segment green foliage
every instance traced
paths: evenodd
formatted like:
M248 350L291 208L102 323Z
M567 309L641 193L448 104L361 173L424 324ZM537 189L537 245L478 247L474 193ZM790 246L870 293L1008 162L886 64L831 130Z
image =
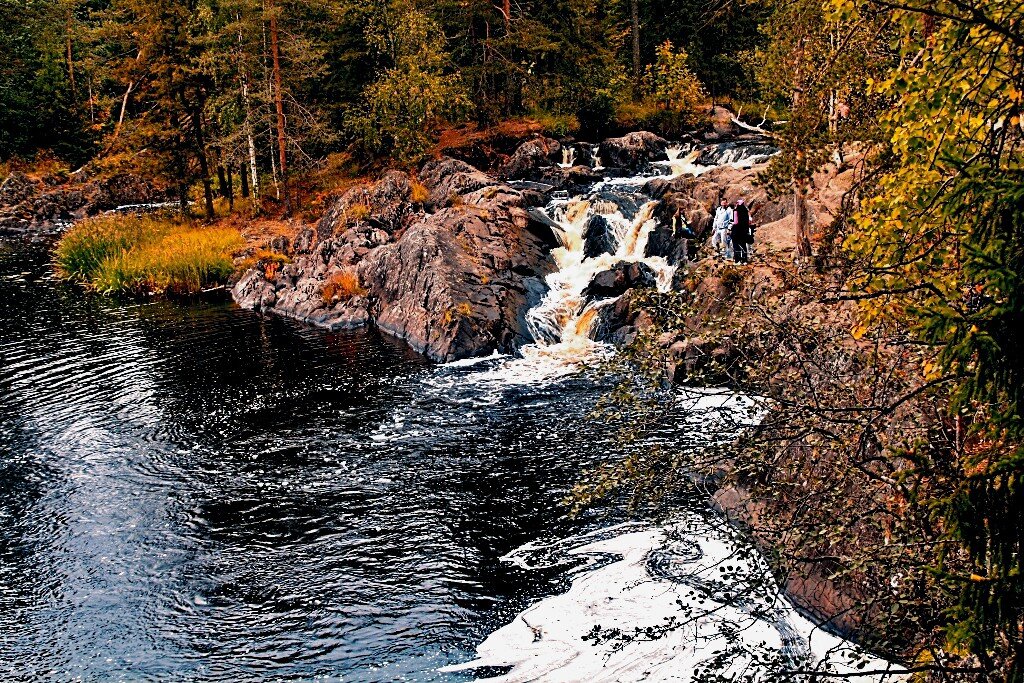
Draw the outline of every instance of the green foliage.
M56 248L54 258L57 271L61 276L104 294L135 294L158 293L192 294L212 286L224 284L234 271L233 254L245 244L237 230L226 228L208 228L178 220L115 216L93 218L78 224L64 235Z
M961 602L949 631L953 644L966 647L986 664L1004 663L1008 681L1024 674L1020 649L1024 611L1024 533L1020 525L1022 463L1024 373L1014 354L1024 340L1024 154L1020 116L1024 86L1024 38L1019 29L1024 10L1012 0L994 0L984 6L985 22L947 2L925 8L954 17L940 21L919 11L895 14L903 35L901 67L873 85L873 89L896 103L882 121L891 156L874 194L864 204L846 246L867 265L856 287L869 301L863 306L865 327L895 316L910 320L919 339L939 350L930 376L951 378L950 409L965 431L954 452L961 483L938 506L951 539L957 540L946 558L950 568L962 551L971 567L967 575L939 567Z
M669 40L657 47L655 62L647 67L644 84L650 96L660 107L692 118L702 106L706 104L706 94L703 87L689 67L689 57L684 49L676 49Z
M462 117L470 109L470 100L458 73L447 73L443 36L438 25L411 4L396 0L374 14L367 28L367 41L385 64L376 81L368 85L363 92L364 103L354 108L349 120L349 126L368 153L410 162L417 161L431 142L430 132L441 123Z
M72 89L66 54L68 44L74 50L77 37L74 33L78 12L77 3L72 0L49 2L4 0L0 5L0 54L5 55L0 62L0 160L16 155L30 155L40 150L50 150L75 165L82 163L92 151L93 137L87 129L80 101L81 94Z

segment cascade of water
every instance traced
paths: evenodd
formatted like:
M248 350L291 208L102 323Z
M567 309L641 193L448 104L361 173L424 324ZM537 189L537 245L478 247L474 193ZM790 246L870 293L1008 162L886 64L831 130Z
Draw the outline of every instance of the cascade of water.
M547 276L548 291L539 304L527 312L526 319L535 343L521 349L524 357L556 356L567 362L584 362L593 356L606 354L610 347L591 338L600 317L600 309L614 302L615 298L589 299L584 293L594 276L620 262L641 262L649 266L656 276L659 288L666 291L670 286L675 267L668 264L664 258L647 256L646 251L649 236L657 224L653 214L658 202L646 201L633 218L627 218L613 201L576 198L568 201L553 202L545 209L556 226L555 232L561 245L551 252L558 270ZM615 248L613 252L589 257L585 255L586 233L591 218L599 214L608 225Z
M711 168L696 164L696 160L700 156L701 152L700 148L692 150L683 157L683 148L674 147L666 150L668 161L654 162L659 165L666 166L670 169L670 177L675 178L687 173L698 175Z
M561 167L568 168L575 166L576 158L576 148L569 146L562 147L562 160Z

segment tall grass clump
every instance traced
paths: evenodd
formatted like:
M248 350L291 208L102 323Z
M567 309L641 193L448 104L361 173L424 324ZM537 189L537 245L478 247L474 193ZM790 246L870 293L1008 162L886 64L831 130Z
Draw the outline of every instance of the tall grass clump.
M225 283L234 269L232 254L244 247L244 241L236 229L221 227L206 227L183 220L153 217L103 216L81 222L66 233L58 245L55 254L56 271L60 276L102 293L150 294L188 294Z

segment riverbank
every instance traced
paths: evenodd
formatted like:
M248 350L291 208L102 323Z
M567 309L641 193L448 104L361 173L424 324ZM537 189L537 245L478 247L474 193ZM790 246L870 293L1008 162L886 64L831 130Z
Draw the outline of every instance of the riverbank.
M614 469L617 484L642 498L658 490L659 480L670 475L684 488L695 480L726 516L754 537L792 603L824 626L900 662L920 661L923 652L937 652L952 601L927 568L939 562L944 550L940 528L932 522L929 502L945 494L947 484L941 472L917 470L909 455L917 444L930 443L940 450L948 424L942 420L942 396L928 391L927 368L932 356L909 342L902 329L888 328L864 335L856 303L845 296L845 284L856 264L834 261L820 272L797 269L793 264L794 241L784 222L759 231L754 263L740 267L711 257L695 264L671 295L633 294L620 307L621 321L634 337L623 353L656 380L687 386L725 385L763 398L769 408L759 425L728 445L702 450L650 454L645 463L629 462L634 471ZM660 406L639 409L630 426L659 419ZM945 560L954 567L960 559L950 553Z

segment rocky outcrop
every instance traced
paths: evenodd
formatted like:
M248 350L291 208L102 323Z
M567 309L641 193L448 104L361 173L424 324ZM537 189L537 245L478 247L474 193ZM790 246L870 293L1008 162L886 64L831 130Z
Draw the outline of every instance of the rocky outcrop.
M657 279L653 270L646 264L642 262L619 262L607 270L596 273L590 283L582 292L584 300L589 301L606 298L619 297L628 291L647 288L653 288L657 286Z
M607 139L599 145L599 156L604 166L621 168L633 172L637 171L650 162L667 160L668 141L652 133L646 131L630 132L623 137Z
M133 175L120 174L104 178L88 178L84 173L68 176L51 176L36 180L15 170L0 185L0 235L28 232L54 232L75 220L128 205L142 205L166 200L166 195L149 183Z
M523 194L456 159L444 158L427 163L418 176L430 195L424 207L410 201L410 180L402 173L390 172L375 184L350 190L339 198L315 228L301 231L294 239L290 262L278 268L259 263L243 274L232 291L237 303L246 307L293 317L313 324L336 329L373 324L437 361L450 361L499 349L507 352L530 340L524 314L545 292L543 277L553 269L549 251L556 243L549 227L530 216Z
M583 253L586 258L591 258L606 254L611 254L615 252L617 244L613 229L606 218L600 214L594 214L589 219L583 235L584 244Z
M540 170L553 166L562 159L562 144L552 138L538 137L521 144L499 171L499 177L511 180L539 180Z

